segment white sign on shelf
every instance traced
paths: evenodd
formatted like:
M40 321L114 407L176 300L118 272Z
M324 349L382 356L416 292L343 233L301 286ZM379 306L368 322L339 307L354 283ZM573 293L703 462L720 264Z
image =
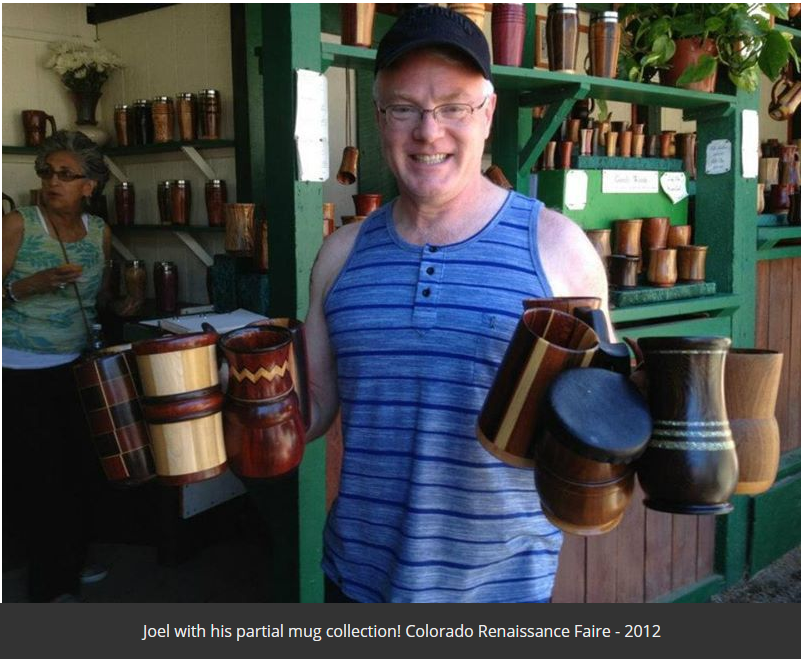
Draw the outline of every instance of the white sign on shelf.
M658 171L619 170L602 170L602 193L659 193L659 188Z
M660 178L660 184L663 191L671 200L674 205L688 196L686 185L686 176L684 172L664 172Z
M731 170L732 150L732 145L730 141L726 139L718 139L710 142L707 146L706 152L705 173L708 175L717 175L726 173Z
M327 80L323 74L308 70L296 70L296 112L294 134L296 145L300 181L326 181L329 176L328 101L327 94Z
M586 207L587 201L588 178L586 170L570 170L566 173L565 182L565 205L568 210L582 210Z

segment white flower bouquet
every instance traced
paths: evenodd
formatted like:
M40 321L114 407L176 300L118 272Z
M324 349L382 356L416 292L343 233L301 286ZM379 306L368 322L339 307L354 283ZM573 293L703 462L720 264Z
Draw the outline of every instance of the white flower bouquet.
M53 69L60 77L65 86L73 92L99 92L109 76L110 72L123 66L120 57L97 43L88 44L77 42L60 42L49 45L53 53L44 66Z

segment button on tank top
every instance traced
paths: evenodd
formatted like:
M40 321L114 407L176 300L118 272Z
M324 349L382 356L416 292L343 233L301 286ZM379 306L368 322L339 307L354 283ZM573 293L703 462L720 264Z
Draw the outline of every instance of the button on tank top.
M475 433L477 417L522 312L522 299L552 295L538 256L536 235L541 202L511 192L501 209L479 233L462 242L444 246L407 244L396 232L388 204L364 221L350 256L325 300L324 309L337 364L344 443L340 490L325 527L324 570L350 598L365 602L488 602L548 601L551 593L562 535L542 514L531 471L506 465L480 446Z

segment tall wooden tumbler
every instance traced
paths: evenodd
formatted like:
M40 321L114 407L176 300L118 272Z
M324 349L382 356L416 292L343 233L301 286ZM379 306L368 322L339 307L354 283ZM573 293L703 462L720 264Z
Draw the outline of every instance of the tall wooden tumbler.
M525 8L523 4L494 3L492 8L491 19L491 24L493 59L493 64L520 67L522 59L526 25Z
M577 69L579 25L578 7L576 3L553 3L548 6L548 12L546 22L546 38L549 69L553 71L563 71L569 73L575 73Z
M117 485L132 486L148 481L156 476L150 438L143 416L139 400L140 389L135 359L128 344L109 348L87 358L74 367L74 375L94 446L107 479Z
M780 456L780 435L778 423L775 416L775 409L781 376L783 355L775 351L755 349L732 349L727 356L725 370L725 395L727 411L738 458L739 476L735 493L753 495L765 492L770 488L776 478Z
M245 327L228 333L220 338L219 344L229 364L229 380L224 409L224 426L226 447L233 471L240 476L251 478L270 478L286 474L298 466L303 456L305 437L304 427L290 369L292 335L289 330L276 326Z
M222 420L223 393L220 389L215 349L218 336L215 332L185 334L141 341L133 345L145 396L141 401L144 414L151 436L157 473L161 481L169 485L180 485L201 481L219 475L227 469Z
M376 3L341 3L341 44L369 48L372 44L373 31Z
M648 394L654 429L648 446L637 466L638 478L646 495L645 504L650 508L671 513L692 514L721 514L730 512L733 508L728 499L734 491L738 480L738 461L727 415L724 394L723 371L731 340L725 337L651 337L640 339L639 345L643 352L649 385Z
M534 445L543 428L541 403L549 385L557 374L569 368L589 366L599 345L598 336L589 326L572 316L552 309L534 308L523 313L480 413L477 426L477 437L484 447L501 460L513 466L534 468Z
M235 256L252 256L254 248L255 216L255 204L249 203L227 203L225 207L225 239L224 244L226 252Z

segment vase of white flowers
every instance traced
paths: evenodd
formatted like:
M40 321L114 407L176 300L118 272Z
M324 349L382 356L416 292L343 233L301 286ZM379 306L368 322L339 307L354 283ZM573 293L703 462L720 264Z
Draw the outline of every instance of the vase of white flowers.
M90 44L78 42L58 42L50 45L52 54L45 66L54 70L60 77L62 82L71 93L76 110L76 128L99 144L103 144L108 138L108 134L96 127L97 123L95 116L97 104L102 94L101 89L112 71L122 67L121 58L96 42Z

